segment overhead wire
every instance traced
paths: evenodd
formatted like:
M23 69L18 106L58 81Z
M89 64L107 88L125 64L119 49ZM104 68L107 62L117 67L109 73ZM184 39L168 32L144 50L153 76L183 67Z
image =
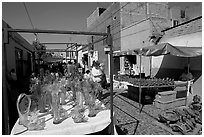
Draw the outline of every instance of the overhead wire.
M35 28L33 24L30 16L26 5L24 1L23 3L24 7L29 20L31 25L34 30ZM36 33L34 33L36 39L34 40L38 41L39 39L38 38L38 34Z

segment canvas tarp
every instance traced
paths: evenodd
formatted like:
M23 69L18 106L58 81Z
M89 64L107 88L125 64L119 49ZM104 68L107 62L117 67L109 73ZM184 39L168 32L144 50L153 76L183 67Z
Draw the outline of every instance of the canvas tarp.
M138 49L134 50L135 53L140 54L144 56L157 56L170 54L174 56L183 57L194 57L202 55L202 48L200 47L190 47L178 46L174 46L168 43L162 43L157 45L146 47L145 47Z
M174 46L168 43L160 43L162 44L140 48L133 50L118 52L113 55L115 56L119 56L130 55L134 55L151 56L155 56L166 55L170 54L174 56L183 57L194 57L202 55L202 48L200 47L190 47L178 46Z

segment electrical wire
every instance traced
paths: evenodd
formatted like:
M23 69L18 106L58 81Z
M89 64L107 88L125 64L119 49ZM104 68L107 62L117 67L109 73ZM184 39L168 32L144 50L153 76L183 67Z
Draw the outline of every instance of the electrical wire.
M33 29L35 29L30 16L26 6L25 2L23 2L24 8L25 6L26 13L30 22Z
M35 29L34 25L33 24L30 16L27 8L25 2L23 2L24 7L26 11L26 13L30 22L33 29ZM35 37L35 41L39 41L38 36L38 34L36 33L34 33Z

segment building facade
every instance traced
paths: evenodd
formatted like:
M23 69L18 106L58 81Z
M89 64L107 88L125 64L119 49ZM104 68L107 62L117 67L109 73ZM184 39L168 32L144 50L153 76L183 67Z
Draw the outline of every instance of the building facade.
M168 12L168 7L167 3L158 3L136 2L122 2L120 3L116 2L109 6L102 14L98 14L94 19L89 19L94 17L92 15L86 20L93 20L91 21L87 21L87 30L89 31L102 32L106 32L109 25L111 26L111 32L113 39L113 51L121 51L130 50L144 46L150 45L150 37L154 35L159 36L161 35L161 30L168 27L170 23L167 20L169 15ZM109 69L109 59L108 55L104 54L103 48L105 42L101 42L94 45L94 50L98 51L98 57L99 61L104 63L106 67L106 72L108 75ZM114 73L124 68L126 57L118 58L120 57L114 57ZM138 64L139 59L135 55L128 58L131 59L133 64ZM144 71L149 72L149 67L145 67ZM90 42L90 38L88 41ZM97 39L97 37L94 38ZM148 60L150 59L145 59Z
M113 48L114 52L133 50L142 47L147 46L151 46L154 44L159 42L159 40L169 37L166 33L170 33L170 29L164 32L163 30L167 30L167 29L185 22L202 15L202 3L179 3L157 2L117 2L112 4L105 10L99 11L100 8L97 8L87 19L87 30L95 32L106 32L109 25L111 26L111 32L113 39ZM125 61L128 60L133 64L139 64L140 62L139 57L134 55L135 56L115 57L114 60L114 73L117 73L117 71L125 69ZM94 45L94 51L97 52L98 57L97 59L105 64L106 68L106 74L109 74L109 57L104 52L104 45L107 43L104 41ZM150 71L152 67L151 62L155 62L155 59L151 59L151 57L142 57L141 61L143 68L143 72L147 75L154 75L157 73L151 74ZM89 38L87 42L91 42L91 38ZM94 41L99 38L94 37ZM180 35L185 35L184 33Z
M159 43L167 43L167 42L175 46L192 47L202 47L202 4L198 2L194 2L196 3L169 3L169 7L170 19L169 19L172 23L170 28L162 30L163 34L163 35ZM175 57L170 55L166 56L152 57L152 74L153 76L162 77L160 76L169 77L173 77L177 79L180 74L185 66L188 64L190 65L190 69L194 72L195 78L199 78L200 75L202 71L202 57L186 58Z
M34 50L32 45L28 42L20 35L17 33L12 32L12 33L9 34L9 43L5 45L6 49L6 53L5 53L7 61L7 71L8 73L11 69L15 69L17 74L17 76L19 79L30 75L33 70L33 52ZM4 21L2 21L2 28L12 28Z
M15 115L17 119L18 113L11 107L16 105L10 102L12 102L11 98L13 94L12 95L11 90L9 87L8 80L7 76L11 69L15 69L16 70L17 78L19 81L19 87L24 84L22 80L30 75L33 70L33 47L22 37L17 33L12 32L8 34L8 37L5 37L5 35L3 35L2 44L2 103L3 101L2 110L2 128L3 134L10 134L11 129L14 124L16 120L13 116ZM2 20L2 28L11 28L6 22ZM2 30L2 34L4 34L3 32ZM8 44L7 42L8 39ZM24 91L19 91L22 92Z

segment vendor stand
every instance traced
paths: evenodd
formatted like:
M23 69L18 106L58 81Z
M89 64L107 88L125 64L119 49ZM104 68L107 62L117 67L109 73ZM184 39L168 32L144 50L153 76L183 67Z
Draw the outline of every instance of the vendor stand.
M140 56L140 80L141 82L141 56L155 56L166 55L170 54L174 56L183 57L188 57L186 58L193 57L194 57L202 55L202 48L200 47L188 47L174 46L168 43L162 43L160 44L141 48L130 51L128 51L132 53L134 50L135 54L136 54ZM142 88L143 88L140 81L139 84L135 87L139 88L139 100L140 108L142 107L141 104L141 100ZM125 52L120 52L122 53L117 53L116 56L123 56ZM182 82L178 82L178 83L182 83L183 84ZM188 82L186 83L190 83L192 82ZM156 87L158 86L153 86ZM189 65L188 66L189 68Z
M31 131L27 130L27 128L22 125L19 125L19 119L18 119L13 128L11 132L11 135L80 135L89 134L101 131L110 125L111 121L110 116L110 110L107 109L107 110L102 111L97 114L96 117L93 117L89 118L87 122L83 123L74 123L73 119L70 117L65 120L61 123L56 125L52 122L53 117L49 114L43 115L45 114L39 114L42 115L38 117L45 118L45 123L46 125L44 130L39 130ZM64 105L63 108L65 109L70 113L73 108L72 105ZM85 116L88 116L88 108L85 112ZM116 130L114 129L115 134L116 134Z
M113 54L112 45L112 38L110 30L110 25L107 29L107 33L89 32L85 32L69 31L51 30L39 30L21 29L11 29L3 28L3 32L4 38L3 43L5 48L6 48L6 44L10 42L9 41L8 33L16 32L21 33L32 33L36 35L36 33L42 33L59 34L64 34L81 35L88 35L97 36L101 36L103 37L95 41L86 45L87 47L90 46L94 45L96 43L101 41L105 39L107 39L107 43L108 43L106 46L109 50L108 54L110 55L110 91L110 111L107 112L110 112L109 118L112 120L106 123L112 122L110 124L110 133L113 134L114 134L114 126L113 109L113 57L112 52ZM7 104L7 100L6 99L3 104L5 105L4 110L3 109L5 115L8 110L6 104ZM7 96L6 91L3 91L3 98L5 98L7 99ZM16 130L12 131L12 133ZM78 49L77 53L79 51ZM7 66L7 64L4 65ZM108 116L107 114L106 117ZM15 126L14 129L16 128ZM5 71L7 71L6 69ZM5 116L7 116L6 114ZM7 119L6 117L5 119ZM6 57L6 54L5 55Z

